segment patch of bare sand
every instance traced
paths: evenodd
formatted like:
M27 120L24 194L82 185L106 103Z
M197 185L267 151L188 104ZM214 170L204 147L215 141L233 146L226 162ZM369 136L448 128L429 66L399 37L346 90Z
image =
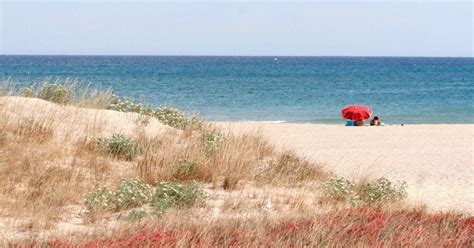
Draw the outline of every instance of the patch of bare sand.
M270 141L275 143L280 147L294 150L301 155L315 162L320 163L327 169L347 178L358 179L378 177L386 177L392 180L406 181L408 185L409 201L414 204L425 204L430 210L455 210L465 212L470 214L474 213L474 165L473 161L474 147L474 125L415 125L372 127L347 127L339 125L273 123L264 123L239 122L235 123L216 123L217 125L236 133L247 132L257 132L267 136Z

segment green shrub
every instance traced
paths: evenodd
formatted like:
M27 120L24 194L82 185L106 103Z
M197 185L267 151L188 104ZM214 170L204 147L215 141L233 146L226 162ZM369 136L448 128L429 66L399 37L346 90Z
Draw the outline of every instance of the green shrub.
M142 103L136 103L130 99L128 98L123 97L119 97L115 95L112 95L110 99L109 104L106 109L113 110L123 112L131 112L138 113L146 115L152 115L153 111L150 107L144 107Z
M398 201L404 199L407 195L406 189L408 185L404 182L395 184L387 179L382 177L369 182L363 183L357 185L351 181L350 181L342 177L340 178L331 178L327 181L322 183L320 188L324 196L333 200L344 201L348 200L352 205L369 204L377 204Z
M109 138L100 138L96 140L96 145L100 151L104 151L120 159L124 159L129 161L131 160L141 153L141 149L139 145L135 142L131 138L121 134L114 134Z
M54 83L43 82L37 89L35 85L26 86L20 89L19 95L25 97L35 97L52 102L61 104L65 104L71 101L73 96L73 92L71 86L64 84L58 82Z
M188 207L200 202L205 199L205 194L201 187L196 182L192 182L187 185L183 185L177 182L160 182L157 186L154 194L153 199L152 205L159 215L163 214L165 210L171 207Z
M154 111L154 115L161 123L177 128L183 129L185 128L187 124L187 120L183 112L182 112L175 108L165 107L161 107L163 108L158 108Z
M203 146L205 154L209 156L214 154L214 153L220 149L225 141L225 136L219 132L217 131L208 131L203 134Z
M53 83L51 84L46 82L41 85L39 89L38 98L56 103L63 104L65 104L71 101L73 93L71 89L69 89L66 85L58 83Z
M203 124L203 120L199 116L194 116L188 119L183 112L175 108L168 107L164 107L153 109L150 107L144 107L141 103L137 103L128 98L120 97L112 95L109 102L107 109L123 112L131 112L138 113L144 116L148 116L157 118L161 123L180 129L184 129L189 128L193 130L196 130L201 128Z
M161 182L155 187L145 183L145 182L138 178L131 179L122 179L118 188L115 192L104 187L98 187L95 192L90 192L85 195L84 203L89 212L93 212L99 210L111 211L124 210L142 206L149 203L156 211L156 215L162 215L168 208L175 207L188 207L205 200L205 194L198 183L194 182L184 185L177 182ZM135 215L130 213L130 215Z
M133 178L131 179L122 179L120 182L119 188L115 191L110 190L105 187L99 186L96 191L87 193L84 199L84 204L89 211L102 210L122 210L137 207L150 202L152 199L153 193L152 186L146 183L142 180L138 178Z
M101 210L112 210L116 209L116 201L115 192L111 191L104 187L98 187L95 192L90 192L86 194L84 199L84 203L88 211Z
M118 209L125 209L137 207L147 203L151 201L153 193L152 194L151 185L147 184L142 180L138 178L132 179L122 179L120 183L119 189L115 192L115 196Z
M335 177L331 177L330 179L325 182L322 183L320 188L321 188L323 194L327 197L334 200L344 200L350 197L354 194L353 190L355 185L354 184L354 183L342 177L339 178Z
M406 187L407 189L407 184L404 182L400 184L395 184L387 179L382 177L372 182L365 183L359 186L357 190L358 194L360 200L367 203L375 203L390 202L400 200L407 196Z
M128 220L131 221L139 221L144 218L147 214L146 211L140 210L136 210L134 209L130 211L127 217Z
M177 180L185 180L190 179L198 173L200 169L200 165L196 162L188 160L182 160L178 162L178 164L173 167L173 178Z
M20 96L25 97L30 97L28 98L36 97L36 91L34 87L35 86L27 86L22 88L21 87L19 94Z

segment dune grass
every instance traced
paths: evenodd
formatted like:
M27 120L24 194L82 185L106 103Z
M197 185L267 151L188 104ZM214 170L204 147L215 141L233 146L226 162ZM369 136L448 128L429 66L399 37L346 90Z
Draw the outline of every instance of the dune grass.
M149 228L135 233L113 238L88 241L78 244L71 243L59 240L52 240L47 244L55 246L89 246L100 247L112 245L138 247L162 246L169 247L179 246L228 247L336 247L349 247L472 247L472 241L474 219L451 213L439 214L430 214L418 209L408 210L384 210L377 208L351 208L332 212L311 218L272 220L260 220L252 222L234 221L193 224L180 223L172 229Z
M7 244L22 244L44 245L49 241L58 246L94 244L104 245L120 242L134 246L163 244L176 246L199 245L281 246L311 244L358 246L399 243L408 245L425 244L468 244L467 232L472 232L472 218L451 214L430 215L423 212L400 209L392 201L379 203L362 208L327 199L319 186L328 180L332 173L322 170L320 166L297 156L294 152L278 149L259 134L234 135L203 122L179 113L155 115L156 111L148 107L126 112L122 110L112 113L102 110L92 115L78 108L114 109L109 106L118 102L110 92L80 89L69 81L64 83L56 82L41 95L42 86L35 88L26 96L46 100L40 101L10 96L20 94L4 85L0 102L0 205L2 209L0 219L16 221L6 225L14 231L4 234L14 238ZM370 196L379 195L381 189L390 191L385 181L380 184L357 184L357 190ZM125 126L108 126L104 123L124 123L130 119L134 119ZM69 233L64 233L63 225L73 226ZM118 118L107 122L100 117L106 113L107 118ZM162 128L156 133L152 126ZM148 121L139 121L144 115ZM201 204L193 204L197 198Z
M18 95L24 97L28 97L37 98L60 104L66 104L80 107L104 109L111 105L113 98L112 90L108 89L103 90L91 87L90 85L86 85L76 79L68 78L64 80L56 80L46 79L39 83L36 83L25 86L18 89L12 88L9 89L9 93ZM5 82L3 84L4 93L8 88L9 83Z

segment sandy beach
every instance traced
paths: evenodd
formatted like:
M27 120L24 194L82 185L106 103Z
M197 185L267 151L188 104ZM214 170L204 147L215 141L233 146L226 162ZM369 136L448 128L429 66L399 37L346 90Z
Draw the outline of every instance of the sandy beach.
M237 134L247 132L261 134L279 148L293 150L298 154L322 166L324 170L333 172L337 175L356 180L367 178L385 177L394 181L405 181L408 185L408 203L415 205L425 205L431 210L454 210L474 214L474 157L474 124L452 125L393 125L377 127L348 127L338 125L249 122L217 122L216 125L224 129ZM73 139L88 133L102 132L110 135L115 132L133 135L136 125L137 114L105 110L83 109L70 106L59 106L42 100L31 98L7 98L5 107L11 118L26 117L31 119L62 120L56 126L55 131ZM144 130L149 134L156 134L170 129L152 118Z
M102 208L86 200L99 194L101 199L105 196L97 187L103 185L117 196L124 186L133 198L137 190L127 185L133 182L153 190L182 175L175 173L183 161L197 161L194 166L200 169L180 178L192 176L200 181L196 189L187 191L190 197L206 196L201 203L183 209L170 207L159 221L151 219L149 223L161 223L159 227L165 230L174 225L181 225L180 230L198 229L211 230L240 225L250 220L257 230L290 220L309 219L311 228L299 237L307 237L326 230L331 225L329 232L337 234L341 226L350 231L361 226L370 226L375 215L387 220L387 230L400 230L383 239L409 239L414 231L426 228L421 238L435 242L429 238L440 234L445 241L455 236L461 245L471 241L468 235L472 227L464 225L473 212L472 156L473 152L473 125L419 125L372 127L347 127L336 125L271 123L213 123L221 128L221 132L261 134L257 136L223 134L226 146L213 150L212 160L206 152L206 136L215 132L214 127L205 125L208 129L184 130L163 124L156 118L147 119L135 113L98 109L89 109L57 104L35 98L13 97L0 97L0 147L2 179L0 203L3 210L0 219L0 240L48 240L52 238L81 240L107 236L109 232L121 234L131 226L131 212L141 208L148 215L154 212L151 200L131 209L118 207L119 199L107 201L117 212ZM344 203L337 205L322 196L319 186L332 170L336 175L359 181L371 177L386 177L393 181L406 181L408 185L408 199L404 202L394 202L380 208L368 206L365 213ZM99 138L109 144L137 144L143 147L143 153L131 158L117 156L97 145ZM292 150L312 162L303 161L300 156L288 156L279 149ZM407 223L407 216L420 216ZM91 213L97 214L94 222L90 222ZM455 211L454 213L436 212L439 210ZM137 224L143 226L147 217ZM139 178L149 178L150 184ZM219 227L208 223L221 223ZM267 136L269 143L260 136ZM219 177L213 182L215 173ZM213 234L205 232L200 236Z
M408 182L409 203L426 205L429 210L454 210L474 214L474 166L473 162L474 146L474 125L417 125L370 127L346 127L341 125L301 124L279 123L237 122L222 122L216 124L234 133L249 132L256 132L267 136L270 141L276 143L279 147L293 150L309 159L322 165L326 169L348 178L359 179L367 177L385 177L391 180L399 180Z

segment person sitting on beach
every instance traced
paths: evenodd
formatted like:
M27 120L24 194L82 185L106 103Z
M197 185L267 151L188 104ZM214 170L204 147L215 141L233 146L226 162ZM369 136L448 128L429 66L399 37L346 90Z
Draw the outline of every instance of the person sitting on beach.
M382 123L378 116L374 116L374 117L370 122L370 126L381 126L382 124Z

